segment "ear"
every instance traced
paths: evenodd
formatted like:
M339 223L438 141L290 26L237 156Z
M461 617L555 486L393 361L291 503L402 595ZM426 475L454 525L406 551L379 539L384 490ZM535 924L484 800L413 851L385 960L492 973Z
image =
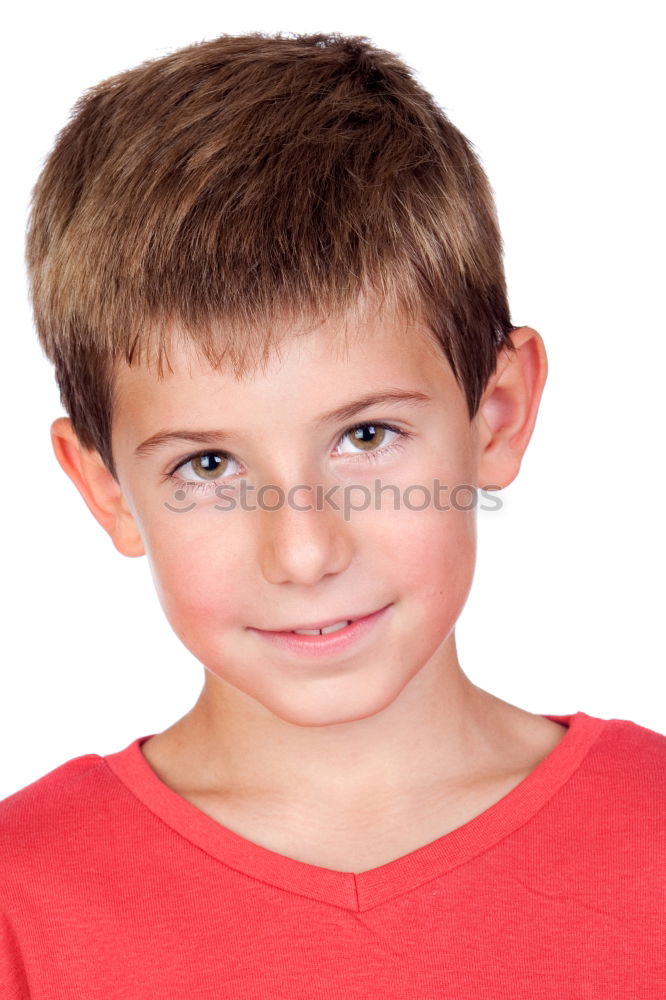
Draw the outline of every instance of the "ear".
M547 357L543 341L537 331L528 327L521 327L511 332L511 340L517 351L501 351L496 369L483 395L477 415L479 436L478 485L482 488L494 487L499 488L509 485L517 476L523 456L532 434L548 370Z
M78 489L90 511L110 536L115 546L122 554L131 557L145 554L143 543L134 518L127 505L119 484L104 464L99 452L83 447L73 429L71 419L62 417L55 420L51 426L51 438L54 451L59 464Z

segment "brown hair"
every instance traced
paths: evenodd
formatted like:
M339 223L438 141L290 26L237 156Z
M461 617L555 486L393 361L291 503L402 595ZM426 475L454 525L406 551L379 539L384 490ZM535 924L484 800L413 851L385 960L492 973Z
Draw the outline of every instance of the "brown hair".
M456 129L399 58L360 37L250 33L197 43L105 80L81 95L47 160L33 192L26 255L35 320L42 348L55 367L62 402L84 447L96 448L115 477L110 438L116 360L133 363L155 351L161 378L170 329L178 328L213 365L227 359L238 376L272 349L278 317L311 322L345 314L368 291L424 324L443 350L466 397L471 420L502 348L513 349L499 233L491 188L470 142Z

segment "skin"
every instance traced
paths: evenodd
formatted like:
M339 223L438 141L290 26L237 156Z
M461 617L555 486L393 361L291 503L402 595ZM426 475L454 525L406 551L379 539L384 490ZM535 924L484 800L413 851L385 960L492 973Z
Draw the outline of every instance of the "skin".
M525 326L511 334L517 354L502 353L473 422L469 420L465 399L443 354L432 346L421 326L367 311L353 316L353 337L341 352L332 320L305 334L288 337L265 368L238 379L225 369L213 370L183 346L169 353L174 373L160 382L149 366L120 367L111 441L119 479L113 479L97 453L81 448L67 417L52 423L55 456L119 551L132 558L146 553L164 611L176 634L205 667L203 689L195 706L175 724L143 745L144 755L161 780L205 812L247 838L290 857L338 870L359 871L390 861L471 820L525 778L565 735L564 727L509 704L472 684L460 667L454 629L470 590L476 557L476 509L396 509L390 499L349 515L331 509L219 510L212 486L181 496L167 474L195 452L227 453L214 483L278 484L285 492L295 484L395 484L402 492L414 483L506 487L516 476L533 430L547 372L546 350L537 331ZM247 628L276 629L374 611L390 603L385 621L358 646L331 660L305 660L267 643ZM348 420L318 428L316 418L342 404L390 388L417 390L431 397L427 404L397 403L369 407ZM134 449L154 434L172 428L231 428L243 435L206 446L180 440L139 458ZM412 435L401 440L393 431L366 430L365 451L348 431L352 426L387 423ZM175 473L196 483L202 468L189 463ZM314 495L301 491L296 501L306 505Z

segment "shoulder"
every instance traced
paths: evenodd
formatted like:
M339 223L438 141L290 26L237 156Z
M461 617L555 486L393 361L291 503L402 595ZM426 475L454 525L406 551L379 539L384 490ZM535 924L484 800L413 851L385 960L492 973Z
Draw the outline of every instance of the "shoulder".
M662 792L666 790L666 736L628 720L618 719L609 719L606 723L594 746L592 755L600 775L612 780L638 778L644 788L651 787Z
M83 788L94 782L96 773L105 766L103 758L96 754L86 754L67 761L11 795L0 801L0 832L29 821L31 823L50 812L52 806L57 803L61 809L65 809L79 799Z
M107 797L110 777L108 768L103 758L95 754L88 754L71 759L0 802L0 882L4 884L34 875L47 868L92 833L93 820L104 814L103 803Z
M666 859L666 736L628 720L610 718L604 725L575 775L575 785L578 791L581 808L588 815L596 814L600 822L618 824L635 832L642 830L652 843L661 845Z

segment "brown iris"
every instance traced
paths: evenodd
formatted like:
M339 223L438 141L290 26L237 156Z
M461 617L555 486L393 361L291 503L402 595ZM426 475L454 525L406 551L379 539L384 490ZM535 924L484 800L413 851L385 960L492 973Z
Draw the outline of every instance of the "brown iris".
M214 479L219 478L219 473L224 471L228 461L225 457L215 452L209 452L198 455L191 459L191 464L193 469L197 475L204 479Z
M385 428L378 426L368 424L356 428L348 433L355 444L360 446L364 450L371 450L382 443L386 433ZM379 440L368 440L364 437L369 434L372 438L380 435Z

